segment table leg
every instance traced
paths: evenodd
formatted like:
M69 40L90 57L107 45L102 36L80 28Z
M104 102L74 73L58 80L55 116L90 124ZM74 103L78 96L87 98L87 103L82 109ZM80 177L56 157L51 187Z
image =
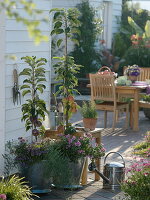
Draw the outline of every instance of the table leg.
M134 103L133 108L134 106L133 110L134 108L134 114L133 127L133 131L138 131L139 129L139 123L138 125L139 119L139 93L138 88L136 91L135 89L134 98Z
M98 170L99 172L100 170L100 160L102 159L99 158L97 159L96 160L96 166ZM101 133L100 136L96 138L96 143L99 145L101 142ZM99 181L100 180L100 176L95 172L95 181Z
M88 158L86 158L83 170L81 180L81 185L87 185L87 174L88 162Z

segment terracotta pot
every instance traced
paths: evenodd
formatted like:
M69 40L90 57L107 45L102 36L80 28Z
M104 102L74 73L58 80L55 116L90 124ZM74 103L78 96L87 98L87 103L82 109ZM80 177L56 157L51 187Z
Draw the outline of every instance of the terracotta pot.
M93 130L96 128L97 118L83 118L83 123L84 127L88 129Z

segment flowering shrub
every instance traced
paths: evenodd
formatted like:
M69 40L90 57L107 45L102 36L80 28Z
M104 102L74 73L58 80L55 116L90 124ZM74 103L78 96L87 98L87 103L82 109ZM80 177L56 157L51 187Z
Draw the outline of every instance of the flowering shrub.
M134 163L128 168L126 169L127 179L122 183L121 187L123 191L124 191L127 196L134 200L150 200L150 161L143 159L138 160L136 159Z
M89 134L85 136L81 137L73 136L69 134L67 135L62 135L61 133L60 138L60 142L59 140L56 144L56 148L63 154L61 155L68 157L70 161L75 162L80 158L88 156L91 158L99 158L105 155L105 150L102 145L92 145L93 142L92 142L94 138Z
M20 165L26 166L30 164L32 164L38 161L40 161L44 159L48 153L49 150L52 143L52 141L48 139L43 140L39 142L30 143L26 140L24 138L20 137L19 139L18 137L18 141L19 142L15 143L8 142L7 147L9 148L11 155L12 153L15 157L14 158L14 164L17 165L19 164Z

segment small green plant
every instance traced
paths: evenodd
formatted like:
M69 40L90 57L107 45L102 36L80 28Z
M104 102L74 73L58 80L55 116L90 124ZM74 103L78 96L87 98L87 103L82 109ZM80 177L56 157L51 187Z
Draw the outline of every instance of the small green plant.
M146 94L148 95L143 95L143 101L150 102L150 94Z
M95 107L95 103L90 101L89 102L85 103L87 102L83 102L83 104L80 110L83 117L84 118L97 118L97 114L98 115Z
M23 60L29 65L29 68L26 68L19 74L25 76L25 79L23 80L23 84L20 89L23 90L22 94L23 96L30 95L30 98L25 101L27 102L22 105L22 121L26 121L25 122L26 131L32 129L32 135L34 135L37 141L37 136L41 133L44 128L42 125L43 120L45 120L45 114L48 113L47 108L46 110L46 105L45 101L39 98L39 93L43 93L43 92L46 87L44 84L45 80L46 82L45 75L45 70L42 66L46 64L47 60L44 58L37 59L35 56L30 57L30 56L20 58Z
M139 143L134 146L133 147L135 156L136 155L137 155L145 157L150 157L150 133L149 130L146 134L145 138L143 139L145 140Z
M12 176L12 177L4 179L3 177L1 181L0 182L0 195L1 193L0 199L7 200L5 199L12 200L33 200L32 196L36 196L31 193L30 188L25 184L27 183L23 181L23 178L20 178L16 176Z

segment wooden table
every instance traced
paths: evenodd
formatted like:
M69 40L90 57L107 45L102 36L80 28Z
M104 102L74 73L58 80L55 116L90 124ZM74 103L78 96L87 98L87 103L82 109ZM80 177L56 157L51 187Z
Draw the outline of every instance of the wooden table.
M103 129L104 128L96 128L95 130L91 131L90 132L95 139L97 144L99 144L97 145L101 144L101 133ZM86 159L84 167L82 174L81 181L81 185L87 185L87 177L88 173L87 175L88 167L88 159ZM45 137L48 137L54 139L58 139L59 137L57 136L58 132L53 130L47 129L45 135ZM77 127L77 136L85 135L84 134L85 132L83 127ZM100 160L102 159L98 158L100 159L96 159L96 165L98 170L100 170ZM98 174L96 172L95 175L95 181L101 180L100 179L100 178Z
M116 86L116 93L119 95L117 96L121 95L123 97L129 97L133 98L133 106L132 110L134 113L133 118L130 118L131 122L129 123L133 125L132 126L131 128L134 130L132 131L138 131L139 129L139 122L138 124L139 120L139 98L141 92L143 92L141 91L147 87L143 86ZM87 87L91 87L89 83L87 86Z
M134 116L133 113L131 113L133 117L134 118L130 118L131 122L129 123L132 124L131 128L133 128L133 131L138 131L139 129L139 101L140 93L141 93L144 88L145 90L145 85L144 87L142 86L116 86L116 93L119 95L126 97L126 95L129 95L132 99L133 97L133 107L130 112L134 112Z

